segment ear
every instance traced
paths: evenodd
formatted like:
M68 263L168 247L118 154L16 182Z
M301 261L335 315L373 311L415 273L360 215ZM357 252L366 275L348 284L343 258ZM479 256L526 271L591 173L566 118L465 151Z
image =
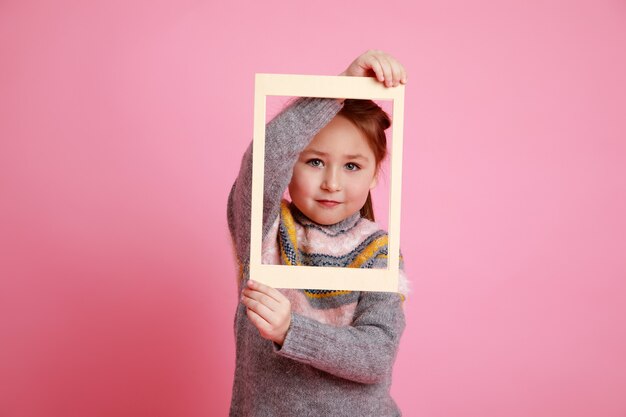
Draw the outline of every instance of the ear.
M378 173L376 173L373 177L369 187L370 190L376 187L378 179Z

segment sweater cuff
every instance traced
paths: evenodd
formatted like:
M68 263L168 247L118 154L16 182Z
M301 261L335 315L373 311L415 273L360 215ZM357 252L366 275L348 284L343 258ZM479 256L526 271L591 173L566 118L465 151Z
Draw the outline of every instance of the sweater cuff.
M282 346L275 343L273 344L274 352L279 355L306 363L310 363L319 356L320 343L324 344L324 338L317 328L316 322L298 314L292 313L291 323Z
M329 120L339 112L344 105L336 99L308 97L300 97L294 102L294 106L297 105L302 112L307 121L320 119Z

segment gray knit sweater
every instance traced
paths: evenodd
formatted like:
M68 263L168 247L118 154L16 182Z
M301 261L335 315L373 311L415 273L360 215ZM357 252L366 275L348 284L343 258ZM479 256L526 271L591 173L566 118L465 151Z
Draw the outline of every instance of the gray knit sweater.
M342 291L280 290L292 301L292 320L284 344L280 346L262 338L255 327L247 319L245 306L240 303L235 313L236 361L230 416L269 417L369 416L382 417L402 415L389 393L392 368L405 322L400 294L391 293ZM320 254L306 253L311 248L320 248L319 239L338 247L346 246L347 239L355 239L364 244L383 235L377 226L357 214L335 225L323 226L313 223L294 207L283 202L281 210L281 198L290 181L293 168L298 156L319 130L329 122L342 107L336 99L298 99L266 126L266 151L263 219L264 263L274 255L270 249L278 238L282 217L291 216L299 237L298 248L308 264L315 265ZM228 222L240 268L239 292L248 277L252 162L252 146L244 154L239 174L231 191L228 203ZM349 256L321 256L336 261L338 266L347 266Z

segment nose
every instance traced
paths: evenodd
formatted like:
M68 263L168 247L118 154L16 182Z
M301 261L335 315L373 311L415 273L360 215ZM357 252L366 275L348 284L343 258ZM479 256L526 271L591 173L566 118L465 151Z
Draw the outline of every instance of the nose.
M321 188L329 192L333 192L340 191L341 189L339 174L335 169L327 169L324 176L323 181L321 185Z

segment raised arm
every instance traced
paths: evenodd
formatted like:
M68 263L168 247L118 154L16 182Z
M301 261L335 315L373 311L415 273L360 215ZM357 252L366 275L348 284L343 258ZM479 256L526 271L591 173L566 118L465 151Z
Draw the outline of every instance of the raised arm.
M299 154L313 138L341 109L341 100L304 98L296 101L266 125L266 152L264 190L263 236L265 236L278 213L282 194L290 182L293 168ZM229 227L239 261L245 263L249 257L249 244L251 204L252 166L252 144L244 154L238 176L229 194L227 214ZM369 50L357 57L340 75L351 76L374 76L388 87L406 83L406 72L403 66L391 56L379 50Z
M285 109L266 125L264 185L263 236L264 238L279 211L281 198L291 179L293 167L300 153L312 139L341 109L341 103L336 99L300 98ZM252 142L244 154L238 176L230 192L227 211L229 228L234 242L237 255L240 262L245 263L249 258L249 244L251 209L252 167Z

